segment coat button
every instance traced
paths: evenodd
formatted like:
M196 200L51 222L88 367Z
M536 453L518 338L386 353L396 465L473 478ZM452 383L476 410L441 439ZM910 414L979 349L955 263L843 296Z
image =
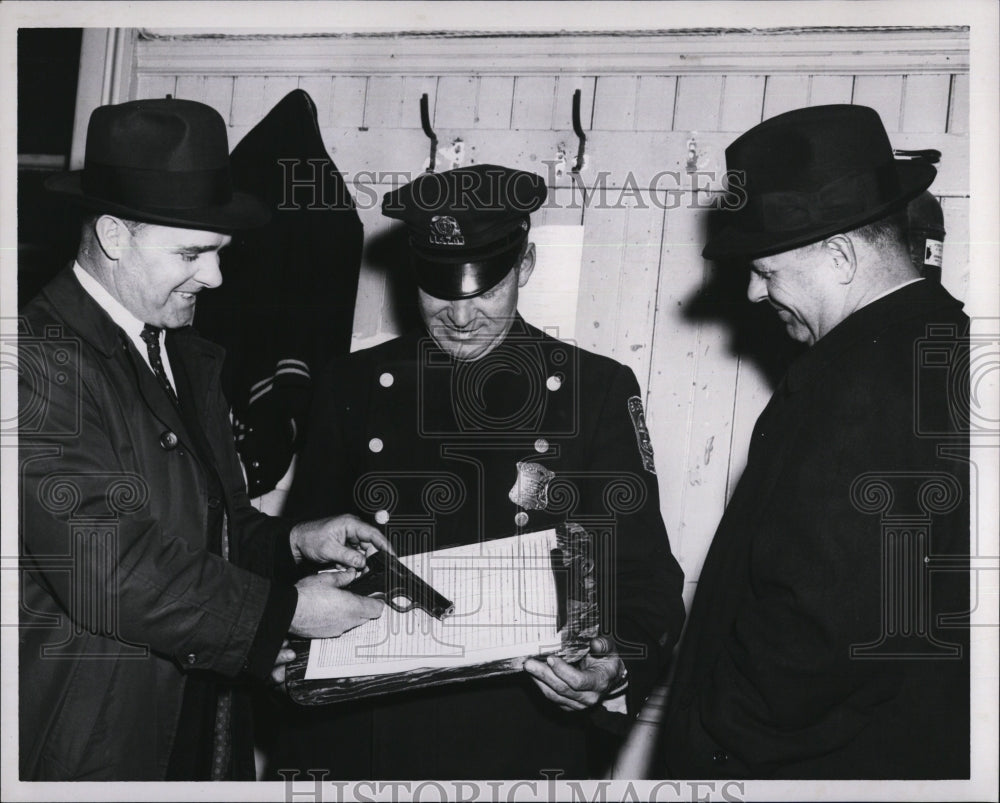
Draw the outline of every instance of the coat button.
M374 453L378 453L382 451L383 447L383 441L379 438L371 438L368 445L370 451Z
M178 436L173 432L168 430L163 432L160 436L159 441L161 448L168 451L173 450L177 445L179 441Z
M394 382L394 375L388 372L385 372L380 375L379 380L380 385L385 388L388 388L392 386Z
M208 507L214 510L219 508L221 501L218 497L214 496L208 498Z
M529 517L527 513L522 510L515 515L514 519L516 526L521 527L526 526L529 520Z
M546 382L546 386L549 391L556 391L560 389L562 382L562 378L558 375L552 375L547 378Z
M197 662L197 657L195 653L191 653L186 656L185 660L188 665L193 665Z
M714 763L721 765L727 762L729 757L726 751L722 750L717 750L713 752L712 759Z
M544 438L538 438L534 443L534 447L537 452L542 454L546 453L549 449L549 445L548 441Z

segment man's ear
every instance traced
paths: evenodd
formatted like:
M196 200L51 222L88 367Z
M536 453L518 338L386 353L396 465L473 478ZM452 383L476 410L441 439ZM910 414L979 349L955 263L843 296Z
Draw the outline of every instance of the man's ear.
M533 271L535 264L535 243L528 243L528 245L518 267L518 287L523 288L527 283Z
M823 243L824 250L836 275L837 281L841 284L850 284L854 279L857 268L857 255L851 238L844 234L836 234L826 239Z
M93 225L97 241L106 257L117 262L126 244L129 233L123 221L115 216L105 214L99 216Z

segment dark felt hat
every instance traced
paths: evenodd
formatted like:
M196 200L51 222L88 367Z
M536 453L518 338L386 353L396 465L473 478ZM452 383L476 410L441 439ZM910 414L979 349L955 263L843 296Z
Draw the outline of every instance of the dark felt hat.
M871 108L853 105L828 105L794 110L764 121L735 140L726 150L726 164L730 179L730 194L745 193L746 202L740 210L723 214L729 218L703 249L703 257L714 259L741 257L749 259L790 250L881 219L904 206L931 185L937 170L925 160L894 159L893 151L879 115Z
M482 294L498 283L513 267L530 228L529 215L541 206L548 194L543 179L537 174L494 165L475 165L437 173L425 173L406 185L386 194L383 199L382 212L388 217L404 221L408 228L411 257L417 283L425 292L442 299L470 298Z
M255 196L233 191L226 127L221 115L211 107L194 101L166 98L133 101L95 108L89 120L84 170L57 174L46 180L46 189L62 195L95 212L106 212L139 221L172 226L226 232L256 227L267 222L270 214Z

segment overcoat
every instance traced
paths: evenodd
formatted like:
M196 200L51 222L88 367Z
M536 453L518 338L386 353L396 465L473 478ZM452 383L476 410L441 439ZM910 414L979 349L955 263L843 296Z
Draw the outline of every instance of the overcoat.
M968 320L957 301L938 285L920 280L895 291L851 315L794 361L754 428L747 466L719 525L700 576L663 723L659 773L669 777L861 779L960 778L969 774L969 579Z
M207 672L230 678L240 676L273 587L268 577L293 572L286 521L264 516L250 506L232 439L227 408L219 383L223 351L187 329L168 332L167 346L176 375L183 371L222 487L222 498L209 495L206 471L188 428L130 341L67 268L24 309L19 340L21 621L20 634L20 771L22 780L158 780L164 777L172 749L188 672ZM232 700L232 765L235 776L253 778L252 743L241 693ZM221 507L228 522L227 558L208 552L208 513Z
M289 516L310 518L332 510L350 510L384 525L388 536L403 554L547 529L567 519L581 523L595 535L605 625L617 641L629 671L628 706L634 716L666 664L683 623L682 572L671 554L659 507L653 453L635 377L628 367L545 335L518 317L502 343L478 361L456 362L421 331L335 361L324 374L315 400L307 441L289 498ZM587 775L586 744L590 714L560 712L524 674L336 705L298 716L278 742L275 767L329 767L335 778L539 778L543 769L578 777ZM543 492L528 480L532 478L547 486Z

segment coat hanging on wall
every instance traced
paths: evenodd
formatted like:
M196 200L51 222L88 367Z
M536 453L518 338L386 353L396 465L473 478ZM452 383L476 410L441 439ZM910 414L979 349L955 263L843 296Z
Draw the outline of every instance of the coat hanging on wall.
M272 211L272 221L261 229L239 234L222 254L223 286L199 297L196 327L228 350L222 382L233 411L235 441L245 467L251 498L272 490L287 470L301 438L314 375L329 359L349 352L364 230L344 178L328 155L319 128L315 104L306 92L297 89L289 93L244 137L231 154L234 187L260 196Z

